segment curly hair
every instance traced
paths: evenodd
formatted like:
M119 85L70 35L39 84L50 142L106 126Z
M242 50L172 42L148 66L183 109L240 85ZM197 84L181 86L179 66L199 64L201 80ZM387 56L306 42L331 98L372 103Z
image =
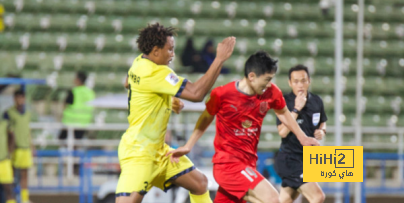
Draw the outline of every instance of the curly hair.
M167 41L167 37L176 35L176 28L170 27L165 27L158 23L157 23L150 25L150 24L145 28L141 29L139 33L139 36L136 42L138 43L138 49L143 53L147 55L148 54L152 51L153 47L156 46L159 48L163 48L165 45Z

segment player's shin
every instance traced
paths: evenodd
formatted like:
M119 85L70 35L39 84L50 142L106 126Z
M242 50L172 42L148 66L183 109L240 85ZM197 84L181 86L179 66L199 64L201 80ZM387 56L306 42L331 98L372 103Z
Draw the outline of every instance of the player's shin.
M189 193L190 195L190 199L191 203L212 203L212 201L209 194L209 190L207 190L204 194L200 195L196 195L191 193Z

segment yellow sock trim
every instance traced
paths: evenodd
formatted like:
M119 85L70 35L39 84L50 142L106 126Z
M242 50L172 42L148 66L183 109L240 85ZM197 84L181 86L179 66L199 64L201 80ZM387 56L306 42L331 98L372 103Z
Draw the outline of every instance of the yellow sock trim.
M22 189L21 192L21 201L24 202L28 202L29 200L29 193L28 189Z
M209 190L206 190L208 191L201 195L196 195L189 193L190 195L190 199L191 203L212 203L212 201L209 194Z
M16 200L7 200L6 203L17 203Z

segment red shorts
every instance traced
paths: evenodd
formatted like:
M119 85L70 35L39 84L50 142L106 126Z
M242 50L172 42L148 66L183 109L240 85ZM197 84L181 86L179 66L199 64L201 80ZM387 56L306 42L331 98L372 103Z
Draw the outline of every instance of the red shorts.
M260 182L265 179L256 169L245 164L240 162L233 163L226 163L214 164L213 170L213 174L216 181L220 186L217 193L215 198L214 203L244 203L243 198L249 189L254 189L256 185Z

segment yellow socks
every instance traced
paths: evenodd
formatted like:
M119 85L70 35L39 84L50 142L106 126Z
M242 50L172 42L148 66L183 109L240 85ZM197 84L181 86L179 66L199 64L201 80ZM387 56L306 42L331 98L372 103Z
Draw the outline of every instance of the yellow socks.
M6 203L17 203L16 200L7 200Z
M189 193L190 195L190 199L191 203L212 203L212 201L209 194L209 190L207 190L204 194L200 195L196 195Z
M29 202L29 193L28 189L22 189L21 192L21 201L22 203Z

